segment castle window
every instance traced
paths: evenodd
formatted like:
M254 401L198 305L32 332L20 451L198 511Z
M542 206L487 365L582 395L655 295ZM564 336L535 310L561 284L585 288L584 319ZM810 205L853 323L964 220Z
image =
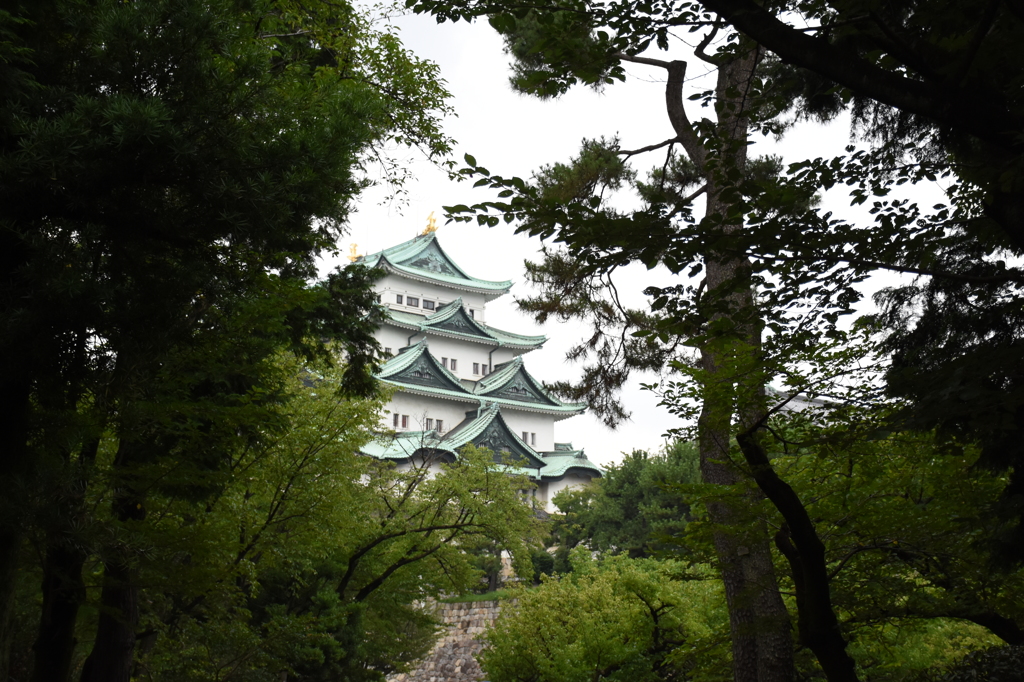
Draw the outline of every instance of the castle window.
M419 299L415 297L406 297L406 304L411 307L419 307Z
M471 309L469 309L469 311L470 317L475 319L475 310Z
M450 362L450 370L454 373L457 369L457 359L452 358Z
M480 364L478 363L473 363L473 368L472 372L475 376L480 374Z
M435 310L435 301L423 300L422 303L422 307L426 310Z
M403 304L403 295L397 293L396 298L396 303L399 304Z
M393 426L396 430L399 426L399 423L400 415L397 413L393 413Z
M536 433L530 433L531 437L530 442L531 446L535 446L536 444Z
M448 358L446 357L442 357L442 366L446 368L448 368Z
M440 433L444 431L443 422L443 420L437 418L436 423L436 430Z
M425 430L429 431L433 430L434 420L431 418L426 418L425 421Z
M522 440L527 443L529 442L529 433L524 431L523 433L522 431Z
M401 426L404 430L408 428L409 420L409 416L407 415L402 415L401 418Z
M392 356L392 349L389 347L385 347L384 350L384 354L387 358Z

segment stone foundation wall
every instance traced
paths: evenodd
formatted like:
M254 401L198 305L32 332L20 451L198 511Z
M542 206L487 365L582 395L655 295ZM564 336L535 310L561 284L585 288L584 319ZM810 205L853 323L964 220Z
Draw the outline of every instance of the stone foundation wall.
M476 637L492 626L500 612L500 601L483 601L451 604L440 603L434 606L435 612L445 625L446 631L428 655L409 673L398 674L389 678L389 682L480 682L485 678L474 656L481 650L482 644Z

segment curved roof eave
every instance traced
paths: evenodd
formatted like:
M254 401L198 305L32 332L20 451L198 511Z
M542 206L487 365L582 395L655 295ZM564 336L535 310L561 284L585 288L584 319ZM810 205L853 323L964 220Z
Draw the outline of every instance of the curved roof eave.
M439 391L433 391L428 388L386 379L378 379L383 382L399 388L403 391L409 393L453 401L466 403L470 405L479 405L481 401L471 393L461 394L453 392L449 393L443 393Z
M379 267L383 269L415 280L438 285L457 290L468 291L485 295L485 297L496 298L509 292L513 284L511 280L500 282L486 282L494 286L481 286L470 280L459 280L451 281L432 275L428 272L393 264L383 256L374 267ZM485 282L480 279L476 282Z
M382 322L404 329L424 333L429 333L450 338L478 343L482 345L495 346L512 349L535 350L543 346L549 339L545 336L534 337L539 340L534 343L526 341L521 343L514 341L483 337L438 328L427 325L418 325L414 323L396 319L390 316Z
M542 468L540 472L540 479L546 482L555 482L561 480L571 473L589 475L594 478L599 478L603 476L603 472L595 464L591 467L574 465L556 474L545 474Z
M553 416L558 421L584 413L587 407L583 405L573 405L571 410L561 409L554 407L535 406L504 399L470 393L441 392L441 390L433 390L428 387L417 386L384 378L380 378L379 380L399 388L409 393L478 405L485 401L494 403L504 408Z

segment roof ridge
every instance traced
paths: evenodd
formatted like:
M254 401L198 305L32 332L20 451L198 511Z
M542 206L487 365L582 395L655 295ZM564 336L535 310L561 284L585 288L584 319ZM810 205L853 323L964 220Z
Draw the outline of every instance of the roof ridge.
M546 336L531 337L511 334L485 324L476 320L476 323L486 331L487 335L477 331L467 332L457 331L436 326L444 322L448 318L435 319L427 323L432 316L426 316L389 309L387 322L406 329L411 329L423 332L430 332L443 335L453 335L477 342L507 348L523 348L526 352L538 349L548 340ZM415 319L405 319L404 315Z
M540 343L546 342L548 338L545 334L534 336L515 333L506 331L482 322L477 321L480 325L490 331L498 332L500 334L515 338L527 340L532 340L541 339Z
M379 251L363 255L362 259L366 259L388 255L409 247L409 245L425 236L434 237L433 233L428 235L418 234L411 239L405 241L390 247L387 247ZM427 244L424 244L420 249L425 248ZM429 244L429 239L425 241Z
M355 262L374 267L385 267L413 278L417 277L455 288L463 287L484 292L495 292L506 293L512 285L512 280L493 281L476 278L469 274L446 252L435 233L420 235L394 246L361 257ZM426 257L425 266L416 265L411 262L433 245L436 250Z
M502 386L513 377L518 370L518 368L523 366L522 356L516 356L510 360L496 365L496 369L478 381L473 393L480 395L485 395L488 391L496 390Z

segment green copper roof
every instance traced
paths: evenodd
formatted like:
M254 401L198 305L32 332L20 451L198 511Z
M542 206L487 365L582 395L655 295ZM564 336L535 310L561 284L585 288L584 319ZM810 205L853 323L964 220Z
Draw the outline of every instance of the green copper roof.
M497 329L484 324L467 314L460 297L446 304L432 314L426 316L389 309L388 313L393 323L403 328L481 343L486 345L530 350L538 348L547 341L547 337L519 335Z
M399 354L384 364L377 376L380 379L398 385L443 392L471 397L471 393L462 386L461 380L440 364L428 350L427 340L425 339L414 345L399 350Z
M360 449L362 453L379 459L402 461L410 459L418 451L422 449L436 450L441 448L437 447L439 439L436 431L425 432L421 431L407 431L395 433L389 436L375 439L366 444ZM455 456L455 452L449 452L449 456Z
M540 472L541 477L546 480L555 480L563 477L573 469L577 469L579 473L599 478L603 473L602 469L588 459L582 450L570 452L542 453L545 465Z
M501 370L484 378L490 379L499 375L506 378L506 382L488 384L492 390L485 394L475 393L465 388L460 380L446 368L429 352L427 339L400 350L398 354L383 365L376 377L404 391L420 395L458 401L473 407L492 402L506 408L554 415L557 421L584 412L586 405L563 403L545 394L546 400L538 400L535 396L501 390L506 383L512 386L518 375L508 372L508 366L523 367L520 358L500 366ZM544 388L523 369L523 374L530 380L533 393L543 392Z
M491 403L482 406L479 410L468 414L466 419L445 435L443 442L454 450L471 443L475 446L488 448L494 455L496 463L503 463L506 455L514 465L535 469L543 467L544 463L539 454L508 427L497 404Z
M563 477L571 468L581 469L580 473L601 476L603 471L587 459L581 451L550 453L539 453L530 446L508 427L497 404L488 402L475 411L468 412L466 419L446 434L441 435L436 431L406 431L379 438L365 445L361 450L365 454L381 459L403 461L412 458L418 451L427 450L457 458L459 449L468 444L489 449L494 455L495 464L508 464L520 468L534 479L557 479Z
M543 385L528 373L521 357L517 357L512 360L497 366L494 372L478 381L474 390L475 394L489 398L513 401L518 404L530 404L538 407L567 409L580 412L585 411L585 404L574 404L564 403L550 394Z
M419 235L411 240L376 253L363 256L357 261L369 267L382 267L413 278L432 282L451 287L499 295L506 293L512 286L512 281L490 281L474 278L461 269L443 250L437 240L435 232L424 235Z
M441 435L436 431L405 431L377 439L365 445L361 450L365 454L381 459L404 461L411 459L418 451L426 450L442 454L449 458L457 458L459 449L468 444L489 449L494 455L495 463L512 465L521 468L534 479L557 480L572 472L597 477L603 476L603 470L588 459L582 450L566 450L559 447L566 444L557 444L554 452L537 452L507 426L498 405L492 403L482 406L479 410L467 413L467 418L446 434Z

